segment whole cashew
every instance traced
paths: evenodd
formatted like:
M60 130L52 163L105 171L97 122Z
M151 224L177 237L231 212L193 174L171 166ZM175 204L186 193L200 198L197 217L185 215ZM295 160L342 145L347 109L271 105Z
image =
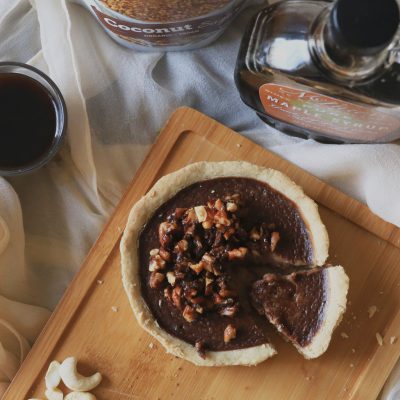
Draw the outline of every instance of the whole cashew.
M72 392L68 394L67 395L64 399L65 400L96 400L96 398L93 394L86 392Z
M83 376L77 372L77 361L74 356L69 358L65 359L61 365L59 370L61 378L65 385L70 389L74 391L81 392L85 392L89 391L98 386L101 381L102 377L100 373L96 373L91 376L87 377Z
M45 395L48 400L63 400L64 396L63 397L63 393L60 389L56 388L50 388L45 391Z
M61 379L59 371L60 365L61 364L57 361L52 361L49 366L45 377L46 388L50 389L58 387L60 383Z

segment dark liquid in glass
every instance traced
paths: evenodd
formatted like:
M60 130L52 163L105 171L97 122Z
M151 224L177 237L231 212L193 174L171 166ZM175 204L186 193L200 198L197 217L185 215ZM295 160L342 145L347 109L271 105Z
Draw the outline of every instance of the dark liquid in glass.
M0 167L8 168L23 167L35 162L48 152L54 140L57 124L55 104L45 87L33 79L24 75L15 73L0 74Z

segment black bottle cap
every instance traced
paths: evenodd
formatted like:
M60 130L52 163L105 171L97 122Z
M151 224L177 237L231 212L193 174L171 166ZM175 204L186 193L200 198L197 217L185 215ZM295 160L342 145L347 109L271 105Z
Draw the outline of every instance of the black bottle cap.
M337 0L330 15L330 20L331 30L334 39L338 45L348 47L356 52L368 55L376 53L380 51L390 44L399 26L400 18L399 11L399 7L396 0Z

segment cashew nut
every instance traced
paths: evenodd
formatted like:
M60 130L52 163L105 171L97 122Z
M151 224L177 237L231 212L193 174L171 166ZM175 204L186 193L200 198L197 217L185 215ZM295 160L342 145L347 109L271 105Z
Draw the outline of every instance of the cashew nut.
M86 392L72 392L68 394L67 395L64 399L65 400L96 400L96 398L93 394Z
M63 397L63 393L60 389L56 388L50 388L45 391L45 395L48 400L63 400L64 396Z
M57 361L52 361L49 366L45 377L46 388L50 389L58 387L60 383L61 379L59 371L60 365L61 364Z
M59 370L61 378L65 385L70 389L74 391L83 392L89 391L98 386L101 381L102 377L100 373L96 373L91 376L87 377L83 376L77 372L77 360L73 357L69 357L63 361L61 365Z

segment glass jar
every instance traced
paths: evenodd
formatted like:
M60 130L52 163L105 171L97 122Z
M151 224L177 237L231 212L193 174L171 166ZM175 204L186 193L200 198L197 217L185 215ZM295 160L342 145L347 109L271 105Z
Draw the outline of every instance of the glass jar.
M204 46L215 40L226 28L248 1L244 0L145 0L74 0L89 9L109 35L120 44L132 49L148 51L165 51L188 50Z
M2 122L2 133L0 143L0 176L10 176L23 174L35 171L46 164L56 155L62 144L66 134L67 122L67 111L64 99L56 84L45 74L36 68L29 65L15 62L0 62L0 115Z
M311 0L286 0L274 4L260 11L249 24L241 45L235 72L235 81L243 101L254 110L264 122L288 134L333 143L378 143L389 142L400 138L400 48L399 7L395 0L338 0L334 2Z

